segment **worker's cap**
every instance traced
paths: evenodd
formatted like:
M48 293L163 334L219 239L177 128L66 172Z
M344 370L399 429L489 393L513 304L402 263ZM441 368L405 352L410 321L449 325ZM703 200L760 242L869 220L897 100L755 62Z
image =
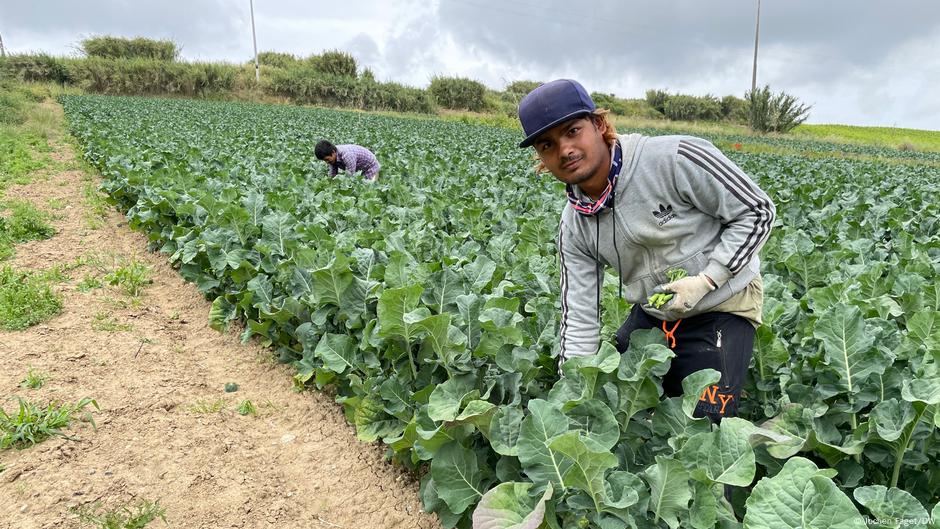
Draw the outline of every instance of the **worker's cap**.
M541 85L525 96L519 104L518 115L526 137L518 146L525 147L531 146L539 135L557 125L571 119L592 113L597 107L582 85L574 80L564 79L559 79Z

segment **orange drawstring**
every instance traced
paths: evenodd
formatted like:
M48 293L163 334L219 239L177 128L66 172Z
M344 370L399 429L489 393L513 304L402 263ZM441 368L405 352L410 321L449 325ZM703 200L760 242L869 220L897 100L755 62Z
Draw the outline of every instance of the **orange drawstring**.
M662 329L664 333L670 348L674 349L676 346L676 339L674 334L682 320L680 319L675 322L675 324L671 330L667 329L667 322L665 321L662 322Z

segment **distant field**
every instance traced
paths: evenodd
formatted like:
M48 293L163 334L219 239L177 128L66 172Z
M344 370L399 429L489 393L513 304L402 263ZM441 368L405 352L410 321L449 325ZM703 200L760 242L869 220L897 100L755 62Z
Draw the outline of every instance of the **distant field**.
M921 151L940 151L940 131L932 131L900 128L880 127L869 127L842 125L811 125L803 124L794 129L792 136L805 136L828 141L856 143L894 148L911 148Z

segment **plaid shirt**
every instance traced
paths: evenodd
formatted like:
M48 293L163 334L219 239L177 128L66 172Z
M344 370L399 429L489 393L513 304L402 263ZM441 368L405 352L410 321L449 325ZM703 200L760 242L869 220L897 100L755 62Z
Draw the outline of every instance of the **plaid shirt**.
M377 159L373 153L367 149L358 145L350 144L336 145L337 152L336 163L330 164L329 177L335 177L339 170L344 170L349 174L353 174L361 170L363 177L367 180L371 180L375 179L380 169L380 165Z

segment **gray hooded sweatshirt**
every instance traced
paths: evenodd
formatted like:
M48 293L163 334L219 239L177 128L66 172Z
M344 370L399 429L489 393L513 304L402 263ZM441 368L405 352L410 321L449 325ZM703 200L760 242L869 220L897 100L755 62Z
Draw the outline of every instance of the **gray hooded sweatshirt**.
M617 270L627 302L644 305L655 286L669 282L665 271L683 267L691 276L703 272L719 285L682 318L706 312L740 292L759 275L759 252L769 235L775 218L775 208L771 200L745 173L708 141L690 136L665 136L653 137L632 134L618 136L624 153L612 205L594 216L581 215L567 204L562 214L558 241L561 278L561 299L560 354L562 359L595 354L600 344L600 294L605 266ZM674 320L679 317L667 313L666 319Z

